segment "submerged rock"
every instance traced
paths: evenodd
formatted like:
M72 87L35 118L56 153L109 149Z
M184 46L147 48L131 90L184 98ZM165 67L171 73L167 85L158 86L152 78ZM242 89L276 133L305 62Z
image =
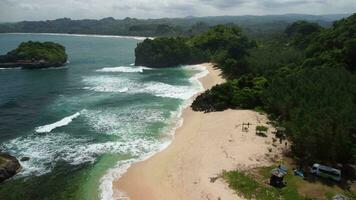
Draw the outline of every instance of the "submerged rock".
M22 162L31 160L30 159L30 157L22 157L20 160Z
M0 153L0 183L10 178L16 174L21 170L21 166L18 160L14 157L6 153Z

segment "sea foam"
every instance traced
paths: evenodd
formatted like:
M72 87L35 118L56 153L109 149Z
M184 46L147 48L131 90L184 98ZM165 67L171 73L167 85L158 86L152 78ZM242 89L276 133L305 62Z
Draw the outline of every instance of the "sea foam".
M35 130L37 133L46 133L50 132L54 129L60 127L65 126L72 122L73 119L77 118L80 114L80 112L78 112L70 116L68 116L54 123L42 126L37 127Z
M162 131L167 136L171 136L162 141L158 146L151 151L135 159L123 160L118 162L114 168L108 170L106 174L101 178L99 187L100 191L100 198L103 200L111 200L115 199L120 200L127 200L129 199L125 193L121 191L113 191L113 182L121 177L125 173L126 173L129 167L136 162L148 159L155 154L163 150L168 147L171 143L176 129L182 126L183 122L183 118L181 118L182 113L184 108L190 105L193 96L200 92L204 90L203 86L199 79L205 77L209 72L205 67L201 65L192 65L183 67L184 70L193 70L198 72L189 79L192 85L190 89L188 86L182 86L180 91L177 91L177 86L174 86L167 84L155 82L148 83L144 89L146 92L149 91L159 96L176 98L177 97L184 99L185 103L181 106L175 112L171 112L170 122L170 126L166 129Z
M85 77L83 81L89 85L83 89L93 90L97 92L104 92L123 93L136 94L145 93L160 97L173 98L187 100L191 98L195 95L203 90L203 87L200 82L199 79L207 75L208 73L204 66L200 65L193 65L189 66L182 67L183 70L196 72L189 80L190 84L186 85L174 85L157 81L143 82L138 78L137 80L132 78L128 79L127 77L110 75L104 75ZM101 72L143 72L143 70L152 70L151 68L143 67L128 67L122 66L120 67L113 67L103 68L96 71Z
M134 67L118 66L120 67L106 67L95 71L102 72L116 72L133 73L137 72L141 73L145 70L152 70L152 68L144 67L140 66Z

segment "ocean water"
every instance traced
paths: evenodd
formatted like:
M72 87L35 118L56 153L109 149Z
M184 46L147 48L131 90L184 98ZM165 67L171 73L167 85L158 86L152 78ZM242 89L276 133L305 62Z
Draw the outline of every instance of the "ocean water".
M65 67L39 70L0 69L0 150L8 152L19 158L30 157L29 161L20 162L24 169L18 175L0 185L0 200L23 199L112 199L112 180L121 176L132 163L144 159L167 146L172 139L174 130L181 122L180 115L182 108L189 104L189 99L203 89L198 79L208 72L201 66L184 66L176 68L156 69L133 66L134 58L134 49L141 38L108 37L76 35L37 34L0 34L0 55L14 49L21 42L31 40L57 42L64 45L69 56L69 62Z

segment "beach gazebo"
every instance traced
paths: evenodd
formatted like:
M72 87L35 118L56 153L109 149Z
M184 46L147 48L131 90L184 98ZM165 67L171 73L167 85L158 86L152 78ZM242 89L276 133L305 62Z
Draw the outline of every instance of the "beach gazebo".
M276 187L280 188L285 186L284 180L284 176L287 175L287 168L285 166L281 165L279 165L279 166L271 171L270 184L271 185L275 187Z

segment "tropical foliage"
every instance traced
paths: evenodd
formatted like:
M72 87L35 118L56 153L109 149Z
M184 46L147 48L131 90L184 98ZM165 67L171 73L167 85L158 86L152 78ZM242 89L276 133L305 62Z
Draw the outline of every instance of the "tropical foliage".
M248 72L246 58L248 54L248 50L256 46L256 44L243 35L241 29L235 26L231 25L230 26L218 25L201 34L187 38L165 38L147 39L140 43L135 50L136 61L135 62L136 65L143 65L151 67L171 67L186 64L200 63L206 61L214 61L220 66L224 74L229 77L241 75Z
M116 35L145 36L146 37L152 36L157 37L189 36L207 31L209 27L221 24L233 23L242 27L248 35L255 36L264 37L278 31L284 30L287 25L295 21L302 19L317 22L323 26L330 26L334 20L347 16L348 15L322 15L318 16L310 15L295 15L279 15L257 16L228 16L206 17L167 18L155 19L140 19L132 18L116 19L109 17L98 20L90 19L76 20L68 18L63 18L54 20L38 21L25 21L14 23L0 23L0 33L9 32L40 33L58 33L81 34L93 34Z
M61 45L56 43L50 42L36 42L31 41L27 42L23 42L14 50L10 52L9 53L9 54L14 55L18 59L26 60L37 61L43 60L44 62L53 63L63 63L67 61L67 55L65 52L65 48Z
M136 58L135 65L141 65L153 67L159 67L176 66L182 64L189 64L200 63L206 61L207 57L204 52L198 49L187 44L187 40L183 38L158 38L154 40L147 39L137 45L135 52Z
M356 150L356 78L354 72L355 68L356 32L356 13L350 17L336 22L329 28L322 28L315 24L303 21L290 25L284 34L257 42L257 48L251 48L242 53L243 57L245 70L238 73L234 73L226 69L218 62L220 68L227 74L228 82L217 86L197 97L192 106L194 110L205 111L223 110L229 108L263 108L274 119L287 128L287 133L292 142L292 150L301 163L318 162L332 164L340 163L345 164L355 162ZM229 62L229 54L220 54L221 58L215 60ZM217 45L218 50L225 48ZM226 49L231 49L228 44Z

